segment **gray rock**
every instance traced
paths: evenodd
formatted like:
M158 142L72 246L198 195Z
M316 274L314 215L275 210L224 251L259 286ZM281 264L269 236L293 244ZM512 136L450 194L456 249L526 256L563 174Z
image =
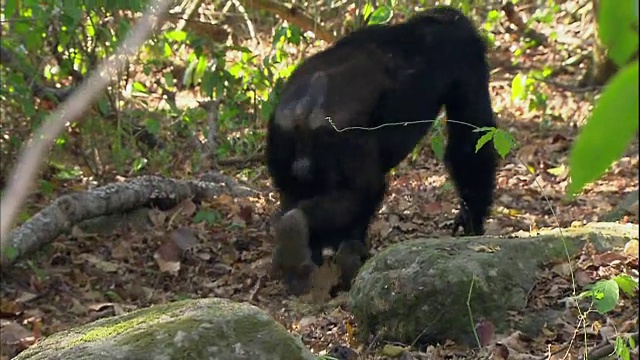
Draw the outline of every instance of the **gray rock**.
M71 359L75 360L86 359L169 360L179 359L252 360L311 360L316 358L299 340L295 338L261 309L246 303L238 303L223 299L209 298L207 299L185 300L138 310L127 314L97 321L89 324L54 334L21 353L14 359L18 360L31 359Z
M541 264L558 259L566 259L566 254L575 255L589 241L600 251L622 245L630 238L638 239L638 226L629 224L595 223L580 228L562 229L563 241L559 230L542 231L538 236L532 237L525 232L512 238L470 237L462 238L424 239L395 244L372 258L363 266L355 280L349 295L349 304L362 340L374 333L378 341L396 341L409 344L416 342L425 343L443 342L450 339L462 344L476 344L473 327L481 317L491 321L499 332L506 331L510 325L507 321L508 311L521 311L526 304L527 295L535 283Z

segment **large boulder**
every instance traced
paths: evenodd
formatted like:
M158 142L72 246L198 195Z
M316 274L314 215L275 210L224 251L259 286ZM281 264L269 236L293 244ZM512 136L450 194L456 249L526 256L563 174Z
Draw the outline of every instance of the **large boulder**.
M154 306L123 315L96 321L92 323L54 334L21 353L14 359L18 360L31 359L116 359L139 360L205 359L228 360L311 360L316 358L299 340L295 338L261 309L246 303L236 303L228 300L215 298L185 300L167 304Z
M423 239L396 244L373 257L363 266L355 280L349 295L349 303L362 338L374 334L378 340L397 341L411 344L417 340L421 343L443 342L447 339L466 344L476 344L472 325L482 318L489 319L495 326L497 331L506 331L509 327L507 320L509 311L520 310L525 306L528 294L533 286L542 264L577 254L588 240L600 251L623 245L629 239L638 237L638 226L629 224L596 223L580 228L562 229L563 240L559 229L543 231L537 236L529 237L528 233L508 238L493 238L486 236L461 238ZM535 319L526 319L522 323L536 323ZM531 314L532 318L546 316L542 314ZM530 333L530 329L520 329Z

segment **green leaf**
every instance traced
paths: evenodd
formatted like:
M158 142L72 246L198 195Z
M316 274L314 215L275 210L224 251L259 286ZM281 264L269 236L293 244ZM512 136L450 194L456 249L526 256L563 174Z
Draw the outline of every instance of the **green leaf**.
M144 168L148 162L149 161L145 158L144 157L140 158L136 158L134 161L133 167L135 172L137 172Z
M93 12L94 11L97 9L97 1L95 0L84 0L83 2L86 10L89 11Z
M4 9L3 7L4 12L4 16L5 22L7 19L11 19L18 9L19 7L19 1L17 0L6 0L4 3Z
M630 353L629 348L622 337L618 336L619 337L616 337L614 348L615 352L619 359L624 360L630 360ZM629 340L633 340L630 337Z
M523 73L519 73L512 79L511 101L515 101L519 99L524 99L526 96L526 86L527 76L522 74Z
M371 15L369 19L368 24L372 25L379 24L385 24L389 22L393 15L393 10L388 6L384 5L377 8Z
M28 23L24 22L17 22L14 24L12 24L12 29L16 34L20 35L24 35L29 34L33 32L33 28ZM3 37L3 41L4 39L6 42L7 37Z
M244 53L252 53L252 50L245 46L233 45L226 47L227 50L231 50L238 51ZM286 32L286 27L285 30Z
M613 279L617 284L620 289L626 294L631 297L633 297L638 289L638 282L630 276L626 274L622 274L613 278Z
M601 40L606 46L608 50L608 56L619 66L624 66L636 52L638 48L638 33L637 16L634 16L633 8L635 0L601 0L599 5L598 14L598 33Z
M286 39L287 31L288 33L288 28L285 26L280 26L275 30L274 35L272 39L272 46L275 47L282 39Z
M501 18L502 13L499 11L494 9L494 10L489 11L489 12L487 15L487 20L485 20L489 23L497 23Z
M39 180L39 184L40 190L43 194L47 195L51 195L53 192L55 188L53 184L49 181L43 180Z
M7 246L3 251L4 257L10 260L17 258L18 254L18 252L16 248L12 246Z
M147 92L147 89L145 85L137 81L135 82L134 82L132 86L133 90L138 92L145 93Z
M62 10L61 15L62 24L68 27L67 31L70 31L74 29L79 26L83 15L83 11L81 6L79 6L78 2L73 0L63 0Z
M187 88L191 86L194 80L194 72L198 64L198 60L194 60L189 63L183 75L182 84Z
M565 172L566 168L566 166L562 165L557 167L547 169L547 172L555 176L559 176Z
M363 19L368 19L372 14L374 10L374 9L370 1L367 1L364 7L363 8L362 13Z
M112 301L116 302L120 302L124 301L120 295L114 291L110 290L107 290L104 295Z
M431 145L432 150L439 161L443 161L444 157L445 147L444 134L441 132L437 132L432 135L430 146Z
M26 117L31 117L35 115L37 111L36 110L33 101L23 101L22 104L23 115L28 116Z
M197 66L195 71L194 74L194 85L199 83L208 67L208 59L204 56L200 56L198 60Z
M219 79L216 73L212 71L206 71L203 76L201 81L200 90L202 94L208 97L212 97L213 95L213 91L214 87Z
M119 19L117 31L118 39L124 39L128 33L131 28L131 25L128 20L124 19Z
M99 113L100 111L101 116L106 117L111 114L111 106L108 100L104 99L99 99L97 102Z
M602 280L595 283L592 288L591 291L593 295L593 299L596 310L602 314L606 313L614 309L618 302L619 298L619 288L617 283L613 280Z
M302 33L299 27L294 24L291 24L288 29L287 35L287 41L292 44L296 45L300 45L301 40L302 36Z
M25 42L26 48L30 51L41 51L43 46L44 41L42 37L42 34L38 31L33 31L32 29L32 31L26 34L25 37Z
M145 126L146 130L150 132L151 134L155 135L159 134L160 130L160 124L157 119L151 118L147 118L145 121Z
M175 86L175 80L172 73L168 71L164 73L164 77L165 83L169 88L174 88Z
M491 131L486 132L480 139L479 138L476 144L475 150L476 154L480 149L483 146L494 137L495 132L495 128Z
M505 131L501 129L496 129L493 135L493 139L494 147L502 158L505 158L509 152L515 145L515 140L512 135Z
M596 179L616 160L621 156L638 130L638 60L633 63L619 71L613 78L597 102L591 117L584 126L573 145L569 160L571 180L567 190L570 195L574 195L588 183Z
M316 359L319 360L339 360L337 358L327 354L323 354Z
M168 58L172 56L173 52L173 50L168 42L164 42L163 45L163 52L164 56Z
M215 224L217 220L221 219L220 218L219 214L217 212L209 210L199 210L195 215L193 219L193 222L197 223L205 221L206 222L210 224Z
M175 30L171 30L173 31L168 31L164 34L167 39L178 42L183 42L185 41L187 37L187 33L183 31Z

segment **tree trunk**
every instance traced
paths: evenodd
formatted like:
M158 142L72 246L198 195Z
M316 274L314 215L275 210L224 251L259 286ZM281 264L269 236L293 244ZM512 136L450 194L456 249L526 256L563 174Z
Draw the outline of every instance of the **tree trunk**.
M613 60L608 57L606 46L600 42L598 22L599 17L598 10L598 0L592 0L592 5L594 13L594 28L595 44L592 56L592 61L585 75L580 81L580 85L585 86L603 86L615 75L620 68ZM637 49L636 52L626 63L627 64L637 60L639 54Z
M617 72L619 68L607 55L607 50L601 42L599 36L599 29L598 22L599 18L598 9L598 0L592 0L592 6L594 14L594 31L595 43L592 55L592 61L584 76L580 81L580 86L603 86Z

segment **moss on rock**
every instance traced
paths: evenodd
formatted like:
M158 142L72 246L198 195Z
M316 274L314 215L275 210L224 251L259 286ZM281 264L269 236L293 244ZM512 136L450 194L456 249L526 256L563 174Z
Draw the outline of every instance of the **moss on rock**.
M150 360L210 359L229 360L263 360L271 359L310 360L316 358L303 344L272 319L266 312L252 305L218 298L185 300L138 310L127 314L97 321L89 324L54 334L21 353L15 360L34 359L98 359L102 357L111 359Z

